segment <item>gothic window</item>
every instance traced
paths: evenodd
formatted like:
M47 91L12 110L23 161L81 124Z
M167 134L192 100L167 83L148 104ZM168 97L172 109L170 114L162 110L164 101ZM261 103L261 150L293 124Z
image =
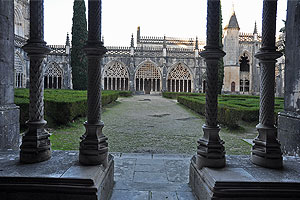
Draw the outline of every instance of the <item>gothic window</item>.
M235 92L235 82L232 82L231 85L231 92Z
M168 91L173 92L191 92L192 90L192 76L190 72L187 67L180 63L179 63L169 72L167 82L168 87Z
M249 92L249 88L250 84L249 80L245 80L245 81L244 84L245 82L244 89L245 87L244 91L246 92Z
M14 23L15 29L15 34L21 37L22 37L26 36L24 34L24 26L23 22L24 20L21 12L19 8L17 6L15 9L15 13L14 11L15 15Z
M243 92L244 90L244 80L240 80L240 92Z
M25 81L26 79L24 71L23 62L19 54L15 54L14 66L15 70L15 87L18 88L25 88L26 86L26 81Z
M44 86L45 88L54 89L60 89L62 88L62 84L63 70L55 63L50 63L46 68L44 74Z
M113 62L112 64L107 67L107 68L104 72L104 90L129 90L129 74L125 66L119 62Z
M239 61L240 61L240 71L249 72L250 70L249 60L245 53L244 52L243 57L242 55Z
M154 64L150 62L146 62L140 67L136 73L135 80L136 78L136 91L143 91L147 94L150 94L151 91L155 92L159 92L161 90L160 86L161 76L159 70Z

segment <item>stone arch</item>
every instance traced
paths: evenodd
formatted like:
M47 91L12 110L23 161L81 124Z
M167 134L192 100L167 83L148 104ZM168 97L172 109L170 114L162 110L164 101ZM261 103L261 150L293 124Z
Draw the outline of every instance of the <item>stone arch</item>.
M162 75L160 70L156 64L150 60L145 60L147 61L142 62L137 68L135 75L135 87L136 91L143 91L147 94L150 94L150 92L157 92L161 91L161 87Z
M115 61L111 61L104 67L103 76L102 78L103 82L104 90L129 90L129 73L128 69L124 63L119 61L113 60Z
M14 20L15 34L21 37L25 37L24 20L23 14L22 13L21 8L18 7L20 6L15 6L14 13Z
M18 88L25 88L26 86L26 79L25 66L24 68L25 63L23 58L21 54L18 52L15 53L14 63L15 81L15 87Z
M167 90L171 92L192 92L194 88L193 87L193 75L191 72L191 71L188 66L181 62L174 64L170 69L167 75Z
M60 89L62 88L63 78L63 70L58 64L54 62L50 62L46 67L44 73L44 86L45 88L54 89Z

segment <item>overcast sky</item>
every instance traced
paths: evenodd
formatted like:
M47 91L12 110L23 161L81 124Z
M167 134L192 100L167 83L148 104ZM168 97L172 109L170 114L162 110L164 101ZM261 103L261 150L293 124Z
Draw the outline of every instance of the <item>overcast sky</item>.
M102 0L102 35L104 36L105 46L129 46L132 32L136 40L136 31L138 26L141 26L141 36L165 36L184 38L189 38L198 36L200 40L205 40L206 36L206 6L207 0ZM71 33L73 9L73 0L45 0L45 41L49 44L65 44L66 36L67 32ZM241 32L252 33L254 29L254 24L257 20L258 30L261 34L262 10L263 0L221 0L223 19L223 27L227 24L231 15L233 6L236 13L237 19L240 26ZM284 26L282 20L286 18L286 14L287 0L278 0L277 25L277 30Z

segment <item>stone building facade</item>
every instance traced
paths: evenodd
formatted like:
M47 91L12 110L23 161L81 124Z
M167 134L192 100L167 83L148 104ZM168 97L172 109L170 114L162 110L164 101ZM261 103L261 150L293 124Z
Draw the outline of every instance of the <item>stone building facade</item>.
M205 92L206 87L206 65L200 53L205 45L205 41L200 41L196 38L182 39L171 37L141 36L141 31L139 26L136 37L136 46L132 34L131 45L127 47L107 47L108 52L105 55L102 62L103 67L102 76L102 88L105 90L129 90L138 93L158 93L162 91L183 92ZM261 36L257 33L256 23L253 33L241 33L235 12L233 12L228 24L225 26L223 34L223 43L226 54L224 58L224 78L223 93L250 94L254 94L258 95L260 82L259 77L260 69L258 61L254 56L258 51L261 46ZM29 36L29 0L15 0L15 88L24 88L28 87L29 75L29 60L26 54L22 48ZM70 43L68 35L65 45L48 45L52 50L44 61L45 88L64 89L72 89L72 69L70 63ZM284 58L280 58L276 68L276 96L282 96L284 87L283 83L284 71Z
M191 92L205 92L206 80L206 65L200 53L205 45L205 42L194 39L181 39L169 37L165 37L141 36L141 30L138 26L136 44L136 48L134 45L134 39L132 35L130 47L107 47L108 51L103 58L103 71L102 84L104 90L130 90L139 93L154 93L162 91ZM260 88L260 79L259 81L260 68L258 60L254 56L261 47L261 37L257 31L256 22L253 33L241 33L235 12L233 12L228 24L225 26L223 34L223 49L226 53L224 60L224 80L223 93L248 94L253 94L258 95ZM284 78L284 57L281 57L276 65L276 76L275 80L276 86L276 96L283 96L284 90L283 80Z
M14 0L14 11L15 45L15 53L14 72L15 88L27 88L29 85L29 59L26 52L22 48L28 39L29 37L29 20L30 16L29 9L29 0ZM67 40L65 45L48 45L51 49L50 53L44 61L45 88L70 89L72 89L72 69L70 65L70 43L68 35Z

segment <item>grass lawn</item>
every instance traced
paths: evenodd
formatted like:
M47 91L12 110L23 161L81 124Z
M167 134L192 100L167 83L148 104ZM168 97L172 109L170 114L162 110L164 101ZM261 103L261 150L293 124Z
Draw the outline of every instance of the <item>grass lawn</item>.
M160 137L151 132L151 126L145 133L145 130L131 131L131 135L125 134L123 130L116 131L117 129L113 125L114 122L105 121L104 133L108 138L110 152L138 153L147 152L156 153L181 153L194 154L196 153L197 141L202 135L202 130L196 130L200 133L190 135L185 137L180 136L169 131L161 130ZM224 127L221 128L220 136L225 142L226 155L237 155L250 154L251 146L241 139L254 139L257 134L255 127L256 123L241 122L240 128L236 130L230 130ZM83 125L85 118L78 118L75 122L71 123L66 126L63 126L50 130L51 136L52 149L57 150L78 150L79 148L80 136L84 135L85 129ZM104 114L108 114L113 111L114 107L119 110L121 103L118 102L105 106ZM179 104L176 104L196 117L204 121L204 117L185 107ZM124 127L124 129L130 129L130 127ZM168 149L173 149L172 152L168 151ZM148 134L146 138L144 134ZM173 152L175 148L177 152ZM202 123L198 126L201 127Z

